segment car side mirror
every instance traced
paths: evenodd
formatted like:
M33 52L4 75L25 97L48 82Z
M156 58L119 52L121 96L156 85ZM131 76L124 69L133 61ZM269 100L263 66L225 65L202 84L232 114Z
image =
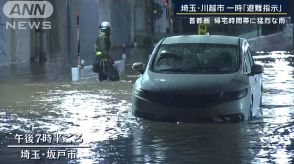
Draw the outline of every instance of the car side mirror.
M257 64L253 64L255 65L252 65L251 70L251 75L259 74L263 73L264 69L263 70L263 66Z
M141 62L137 62L132 65L132 70L140 72L142 74L143 74L145 69L144 68L144 64Z

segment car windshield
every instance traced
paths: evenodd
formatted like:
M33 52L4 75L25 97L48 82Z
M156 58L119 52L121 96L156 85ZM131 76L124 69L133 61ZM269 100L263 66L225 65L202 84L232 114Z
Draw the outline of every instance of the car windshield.
M211 74L232 73L237 71L239 67L239 58L238 47L237 45L215 44L205 44L193 43L189 44L164 44L160 46L154 59L152 63L151 70L155 72L172 73L180 73L203 74Z

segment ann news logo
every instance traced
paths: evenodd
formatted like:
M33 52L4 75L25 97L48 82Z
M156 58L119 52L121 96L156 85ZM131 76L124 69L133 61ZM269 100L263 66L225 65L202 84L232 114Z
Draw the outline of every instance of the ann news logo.
M47 30L51 29L51 22L45 19L50 17L53 13L53 7L51 3L47 1L9 1L4 4L3 8L3 12L5 16L11 19L11 21L7 21L6 24L6 29L17 29L24 30L28 29L30 30L34 29L39 30Z

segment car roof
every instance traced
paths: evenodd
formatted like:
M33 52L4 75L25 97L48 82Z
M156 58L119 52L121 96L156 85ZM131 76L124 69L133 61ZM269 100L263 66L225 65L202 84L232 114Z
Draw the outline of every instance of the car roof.
M162 44L170 44L189 43L203 43L220 44L239 45L239 40L242 38L238 37L231 36L217 35L178 35L180 36L175 36L167 37L163 40Z

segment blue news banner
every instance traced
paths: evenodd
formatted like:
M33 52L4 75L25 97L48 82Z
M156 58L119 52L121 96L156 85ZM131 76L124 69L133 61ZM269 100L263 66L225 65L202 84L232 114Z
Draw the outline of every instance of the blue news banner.
M174 15L177 16L207 16L237 16L288 16L290 4L289 0L173 0L174 4Z

